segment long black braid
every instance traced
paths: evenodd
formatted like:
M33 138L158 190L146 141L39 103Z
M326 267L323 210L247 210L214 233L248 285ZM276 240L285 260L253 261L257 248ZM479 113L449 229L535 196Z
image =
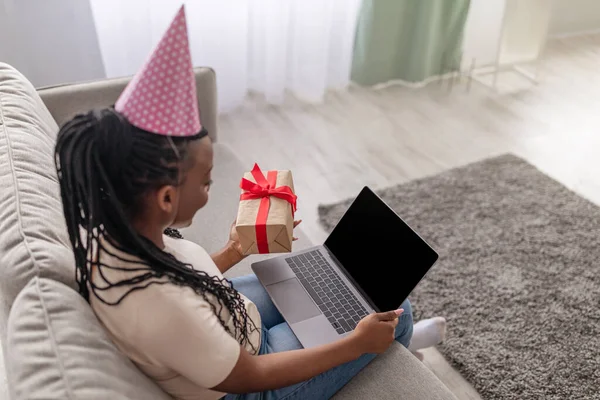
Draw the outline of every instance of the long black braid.
M90 290L102 302L109 305L117 305L127 296L152 284L170 283L191 288L208 302L225 329L243 345L250 344L249 335L257 329L254 323L248 316L241 296L232 286L230 281L196 270L189 264L183 263L170 254L159 249L153 242L137 233L130 221L141 207L143 195L162 186L180 184L186 171L187 148L189 142L206 136L206 130L192 137L168 137L147 132L130 124L125 117L111 108L79 114L60 129L55 150L55 158L68 232L75 256L77 281L80 294L89 302ZM125 270L136 272L134 277L111 283L103 274L103 268L123 270L100 262L102 252L132 264ZM107 302L101 293L115 287L126 287L127 291L117 301ZM91 267L95 266L107 285L97 286L91 279ZM224 306L231 314L234 328L233 332L220 315ZM124 258L111 252L104 242L134 258ZM219 310L207 296L211 295L218 300Z

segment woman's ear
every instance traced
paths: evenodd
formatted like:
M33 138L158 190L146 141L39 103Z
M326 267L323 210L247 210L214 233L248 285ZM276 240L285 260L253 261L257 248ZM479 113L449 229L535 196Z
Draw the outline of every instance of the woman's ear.
M170 216L173 216L177 214L178 206L179 202L178 195L179 197L179 192L175 186L169 185L165 185L157 190L156 195L156 199L158 207L162 212Z

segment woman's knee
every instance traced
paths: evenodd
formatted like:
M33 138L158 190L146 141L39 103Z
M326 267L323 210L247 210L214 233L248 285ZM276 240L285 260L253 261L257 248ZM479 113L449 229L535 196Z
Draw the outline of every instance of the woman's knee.
M270 328L284 321L283 318L273 303L269 295L265 289L254 274L248 275L231 279L234 288L255 304L261 316L262 321L266 328Z
M260 283L257 278L253 273L248 275L232 278L231 280L233 288L247 297L254 302L258 301L265 296L269 297L267 293Z
M395 335L396 340L401 344L407 348L410 343L412 337L413 329L413 321L412 306L407 298L402 304L400 308L404 309L403 313L399 317L398 324L396 328Z
M412 310L412 306L408 298L407 299L406 298L400 307L400 308L404 310L405 311L401 314L404 315L409 315L412 321L412 315L413 317Z
M231 279L233 288L255 303L259 309L266 307L271 303L270 297L264 288L260 283L254 274L238 277Z
M260 285L260 283L257 278L255 274L247 274L249 275L240 276L229 279L232 283L234 288L239 291L239 287L244 287L253 286L257 284Z

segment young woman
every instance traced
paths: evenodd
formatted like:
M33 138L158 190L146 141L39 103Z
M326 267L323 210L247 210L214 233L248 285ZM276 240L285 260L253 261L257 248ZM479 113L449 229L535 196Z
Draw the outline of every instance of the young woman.
M228 281L221 275L242 259L234 228L225 249L210 257L198 244L162 235L167 227L189 226L195 213L207 203L211 182L212 144L205 132L183 138L162 136L144 131L130 124L124 116L110 108L77 116L60 130L56 149L61 191L69 233L75 252L80 293L88 300L118 347L172 396L183 399L217 399L225 393L269 392L260 398L278 399L294 393L293 398L304 399L328 398L395 340L408 347L413 329L410 305L405 301L401 309L368 316L361 321L351 335L335 343L304 350L253 275ZM437 340L434 333L429 344Z
M142 73L135 77L114 107L77 115L60 129L56 147L56 162L68 231L75 255L77 278L81 295L86 299L118 348L170 395L178 399L217 399L228 393L227 398L268 399L317 399L330 397L395 340L408 347L413 331L412 314L408 301L400 309L366 316L350 335L334 343L304 350L253 275L228 281L222 274L242 259L237 235L233 226L227 245L219 252L211 256L197 244L163 235L166 228L189 226L196 212L208 202L213 156L211 140L200 126L191 62L188 55L180 76L166 73L178 82L191 79L187 88L168 89L181 95L156 123L145 110L152 110L154 100L144 103L144 96L169 102L169 95L152 92L152 87L167 87L159 81L161 64L153 64L154 55ZM443 324L439 321L421 330L421 346L441 340ZM181 11L165 37L172 31L181 35Z

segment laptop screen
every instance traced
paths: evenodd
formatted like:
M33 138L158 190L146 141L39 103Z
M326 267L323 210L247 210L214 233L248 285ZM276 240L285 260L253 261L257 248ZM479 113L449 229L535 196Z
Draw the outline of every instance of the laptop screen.
M438 257L437 253L370 189L365 187L358 196L344 215L326 241L325 246L336 258L363 293L380 312L397 309L435 262Z

